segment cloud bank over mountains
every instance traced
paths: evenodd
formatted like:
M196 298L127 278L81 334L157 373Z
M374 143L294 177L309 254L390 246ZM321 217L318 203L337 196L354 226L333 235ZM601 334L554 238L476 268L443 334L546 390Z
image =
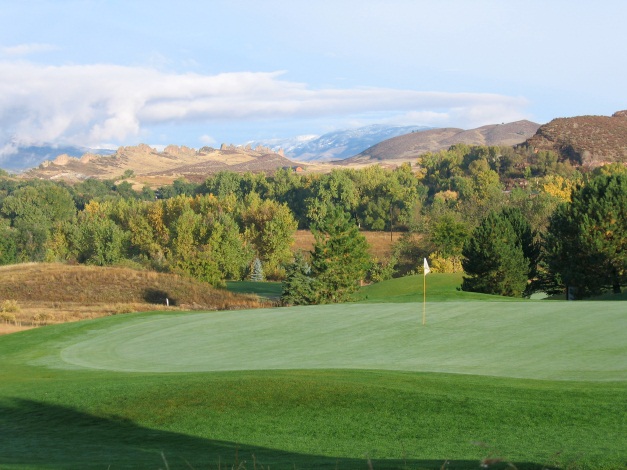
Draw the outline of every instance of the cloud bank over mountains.
M363 117L363 123L373 114L389 123L468 127L497 122L524 119L527 99L488 93L455 93L374 87L332 88L315 88L307 84L284 79L285 72L236 72L211 75L169 72L147 67L103 64L83 65L43 65L21 60L7 60L0 63L0 161L7 159L17 146L45 144L76 145L88 147L113 147L150 140L153 126L164 124L206 123L208 130L213 123L248 122L275 120L279 129L281 120L304 120L314 118L327 118L353 120ZM29 44L4 49L5 55L12 53L16 55L53 47L45 44ZM197 135L198 140L212 138L207 135Z

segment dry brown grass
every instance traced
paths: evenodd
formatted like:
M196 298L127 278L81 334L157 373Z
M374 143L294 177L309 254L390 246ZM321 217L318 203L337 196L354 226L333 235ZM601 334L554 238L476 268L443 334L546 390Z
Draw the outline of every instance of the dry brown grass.
M225 290L213 288L207 284L176 275L134 270L126 268L82 266L48 263L29 263L0 267L0 301L8 299L18 302L19 311L14 313L16 321L0 322L0 333L11 332L25 327L72 321L133 312L159 310L219 310L268 307L269 303L254 295L235 294Z
M369 251L372 257L382 260L388 260L392 253L393 244L397 242L403 234L402 232L393 232L391 237L390 232L372 231L362 231L361 233L365 236L370 248ZM299 250L306 252L312 250L314 242L314 237L310 230L298 230L295 236L295 242L292 248L294 252Z

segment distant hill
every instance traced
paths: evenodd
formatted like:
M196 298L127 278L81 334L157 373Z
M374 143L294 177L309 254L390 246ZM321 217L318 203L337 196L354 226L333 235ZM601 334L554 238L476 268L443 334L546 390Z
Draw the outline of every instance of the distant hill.
M37 166L42 162L46 160L51 160L60 155L65 154L72 157L79 157L87 153L98 155L112 155L116 150L104 149L93 149L84 147L72 146L60 146L44 145L42 146L36 146L16 147L15 153L0 157L0 168L12 171L19 171Z
M267 146L276 151L282 149L286 157L297 161L310 162L323 162L344 159L355 155L384 140L417 131L422 131L431 128L423 126L392 126L377 124L359 128L335 131L319 136L311 135L298 137L291 139L277 139L260 141L252 144Z
M369 164L379 162L391 163L396 164L407 161L412 162L420 155L429 151L433 152L446 149L455 144L462 143L470 145L510 146L522 143L535 134L540 125L526 120L505 124L486 125L475 129L465 130L458 128L443 128L418 131L391 138L379 143L352 157L335 163L343 165L360 164Z
M612 117L604 116L582 116L566 118L557 118L540 127L535 135L527 140L526 144L535 150L551 150L557 152L564 159L570 159L573 163L591 167L599 166L606 163L619 162L627 163L627 110L614 113Z
M45 161L37 167L24 172L22 176L26 178L59 179L70 181L79 181L91 177L102 179L112 179L121 177L125 172L132 173L135 182L151 185L165 184L181 176L191 181L203 181L210 174L225 170L237 172L271 172L282 167L298 167L295 163L265 147L241 147L223 144L220 149L205 147L198 150L183 146L170 145L160 152L144 143L137 146L121 147L112 155L102 156L88 153L78 158L63 154L51 161Z

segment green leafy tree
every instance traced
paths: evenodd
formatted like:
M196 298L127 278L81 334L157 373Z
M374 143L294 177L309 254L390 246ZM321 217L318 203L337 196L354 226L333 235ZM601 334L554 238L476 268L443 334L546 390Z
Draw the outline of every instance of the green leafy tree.
M350 216L338 207L334 207L325 219L312 229L315 241L311 259L312 273L315 279L314 286L316 303L329 303L342 302L348 300L351 294L358 289L360 280L363 280L370 265L370 257L368 253L368 245L364 236L360 234L357 225L350 220Z
M431 241L442 258L450 260L454 273L458 269L461 263L462 251L465 244L469 236L469 230L466 224L461 222L456 221L454 217L450 214L445 214L435 225L431 233Z
M110 219L84 212L79 214L78 223L78 229L75 233L75 238L72 243L74 252L79 262L101 266L114 264L124 258L125 246L128 239L128 233L125 232Z
M551 284L557 288L572 287L576 288L576 297L585 297L596 294L610 288L616 293L621 293L621 286L627 285L627 173L601 174L572 192L572 202L560 205L550 219L548 230L544 238L545 260Z
M245 239L252 244L257 255L264 263L267 277L282 277L281 265L292 257L291 246L294 241L294 235L297 227L297 223L288 207L275 201L269 200L262 200L255 192L246 197L245 205L240 212L240 218L244 231Z
M17 189L2 202L1 212L11 221L11 225L17 232L15 240L17 244L18 256L21 260L42 261L46 258L47 249L46 245L49 239L53 228L56 223L62 223L70 220L75 217L76 211L73 198L68 190L62 186L50 183L37 183Z
M524 253L514 229L506 217L495 212L490 212L473 232L464 247L462 253L464 257L462 265L466 274L463 279L462 290L517 297L522 295L527 288L528 274L528 260L524 257Z
M11 228L5 219L0 219L0 265L13 264L17 262L18 256L16 238L16 230Z
M211 194L219 198L233 193L239 199L241 199L243 195L242 191L243 179L239 174L229 171L220 171L206 180L197 188L196 192L200 194Z
M254 256L254 252L251 246L245 244L243 237L234 219L228 214L222 213L213 218L207 225L210 234L206 244L210 246L212 255L218 265L220 271L225 279L241 280L244 276Z

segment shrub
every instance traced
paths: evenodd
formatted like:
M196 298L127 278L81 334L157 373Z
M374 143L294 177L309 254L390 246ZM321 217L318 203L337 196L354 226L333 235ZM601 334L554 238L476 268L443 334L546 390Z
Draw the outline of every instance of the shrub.
M441 252L437 251L430 254L429 258L431 262L430 267L434 273L455 273L463 271L461 262L460 257L454 256L444 256Z
M4 313L0 313L0 320L1 320L5 323L10 323L17 324L17 320L15 314L11 313L7 313L3 312Z
M379 282L391 279L396 272L397 259L394 253L388 261L379 261L377 258L373 259L372 263L369 270L367 274L368 279L373 282Z
M51 313L43 312L41 312L34 315L33 320L34 323L40 325L46 325L52 321L55 320L55 316Z
M8 299L3 301L0 305L0 312L20 312L20 307L17 301Z

